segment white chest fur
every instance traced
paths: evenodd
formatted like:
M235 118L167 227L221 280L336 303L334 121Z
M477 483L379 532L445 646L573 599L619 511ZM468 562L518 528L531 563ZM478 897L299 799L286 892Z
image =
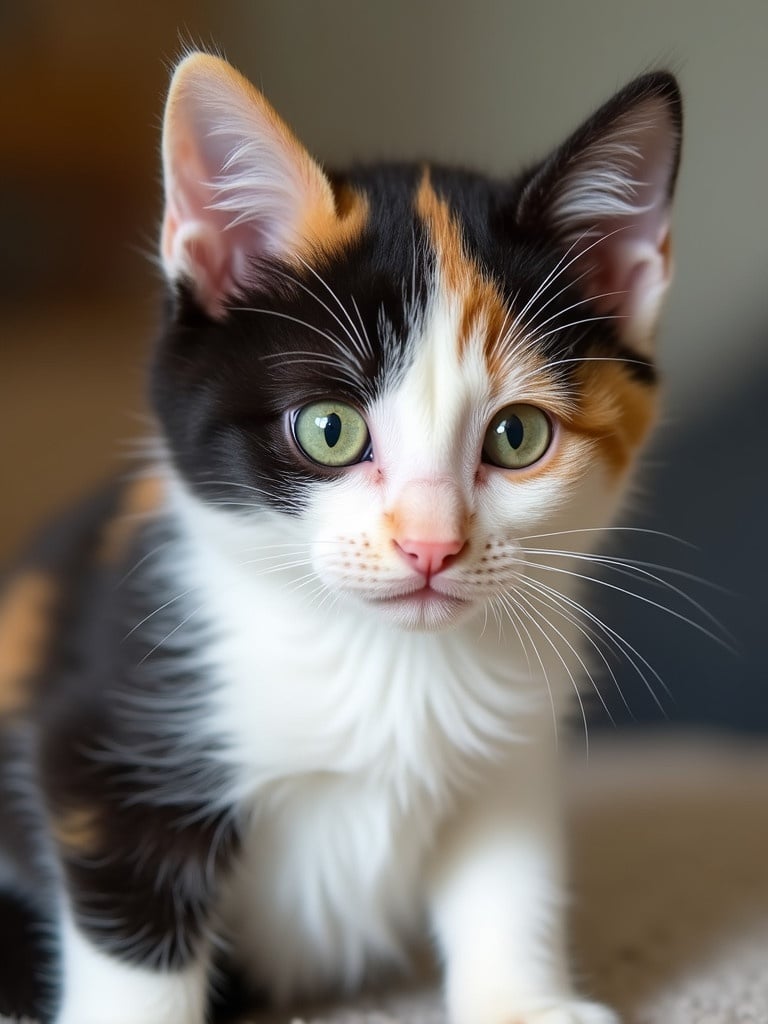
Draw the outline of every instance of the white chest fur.
M240 861L225 890L222 909L224 931L244 967L257 982L266 979L277 996L341 983L355 984L372 963L398 962L425 917L425 873L455 799L482 783L485 772L510 749L539 729L547 690L531 676L522 650L482 617L446 634L403 633L352 606L322 607L295 584L304 571L258 575L216 549L198 549L187 570L205 583L207 648L213 683L202 727L215 739L236 786L221 799L249 809L250 821Z
M269 988L278 998L339 985L354 986L372 964L397 964L424 920L423 867L435 834L436 812L425 815L401 808L385 788L368 780L317 774L264 792L260 808L245 839L243 853L226 893L223 909L225 935L232 943L235 956L252 980Z

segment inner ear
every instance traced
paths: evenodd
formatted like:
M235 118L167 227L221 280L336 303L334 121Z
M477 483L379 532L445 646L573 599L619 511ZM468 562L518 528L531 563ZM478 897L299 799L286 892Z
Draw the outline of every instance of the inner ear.
M624 342L644 352L649 352L660 307L671 276L670 210L679 160L682 121L680 93L673 77L661 71L636 80L619 93L582 126L535 171L522 193L517 209L518 222L555 235L559 245L569 251L576 277L599 313L616 316L616 330Z
M165 203L161 248L164 271L172 281L184 280L210 315L221 315L228 299L259 283L259 271L273 259L289 260L331 228L336 219L333 193L328 179L259 92L224 60L197 52L182 60L174 73L166 105L163 130L163 156Z

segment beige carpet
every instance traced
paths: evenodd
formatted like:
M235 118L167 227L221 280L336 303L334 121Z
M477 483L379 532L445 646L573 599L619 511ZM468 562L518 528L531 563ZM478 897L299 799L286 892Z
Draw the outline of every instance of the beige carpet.
M573 949L583 990L619 1009L626 1024L768 1024L768 744L745 746L716 741L619 737L594 745L588 762L577 750L569 773L574 903L572 918ZM384 993L331 1007L297 1009L294 1016L315 1024L444 1024L438 992L428 986L408 992ZM255 1024L276 1024L290 1019L286 1014L251 1018Z
M584 990L618 1008L627 1024L768 1024L768 744L743 746L713 740L637 739L624 737L595 745L588 762L578 752L569 771L574 902L572 920L574 954ZM293 1019L339 1024L444 1024L437 990L428 983L416 988L370 994L346 1003L249 1018L248 1024L275 1024Z

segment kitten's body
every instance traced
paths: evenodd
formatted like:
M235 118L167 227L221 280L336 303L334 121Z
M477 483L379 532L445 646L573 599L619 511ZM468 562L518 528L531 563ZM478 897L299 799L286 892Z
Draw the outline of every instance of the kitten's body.
M140 478L108 496L58 544L47 543L9 583L1 622L49 623L43 634L10 644L2 689L3 736L23 766L8 774L16 812L33 819L41 870L48 877L62 951L61 1024L201 1024L214 946L220 938L251 986L280 999L359 983L373 971L405 963L410 949L431 931L445 963L448 1006L456 1024L597 1024L610 1014L572 996L564 953L555 753L557 730L588 657L587 631L574 615L575 577L554 577L546 550L588 551L614 513L653 411L653 372L646 343L667 275L666 214L677 162L680 99L669 76L651 76L627 88L549 161L511 185L435 168L380 168L328 182L260 99L218 61L198 55L179 68L166 118L164 265L176 287L153 378L166 453ZM342 469L318 464L303 453L298 414L330 397L343 417L363 417L369 441ZM508 428L488 433L502 408L525 423L521 452L536 429L550 431L537 458L510 470L492 459Z

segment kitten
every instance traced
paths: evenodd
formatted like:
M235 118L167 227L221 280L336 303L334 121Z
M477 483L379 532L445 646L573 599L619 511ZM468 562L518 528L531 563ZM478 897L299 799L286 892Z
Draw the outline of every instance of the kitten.
M643 76L622 90L546 159L511 181L429 165L379 166L326 175L256 90L221 59L196 52L179 63L170 88L162 136L166 205L160 246L169 295L151 381L164 452L140 478L109 489L52 531L6 581L0 616L0 757L4 767L5 835L14 845L16 890L48 908L61 960L49 1011L55 1024L202 1024L221 947L251 987L278 1000L356 986L379 971L403 966L420 937L432 933L443 966L448 1015L455 1024L607 1024L615 1015L573 993L566 956L556 761L558 721L569 713L587 652L571 576L553 577L549 551L590 552L617 509L654 412L653 334L670 273L669 210L679 159L682 107L676 81L664 71Z

